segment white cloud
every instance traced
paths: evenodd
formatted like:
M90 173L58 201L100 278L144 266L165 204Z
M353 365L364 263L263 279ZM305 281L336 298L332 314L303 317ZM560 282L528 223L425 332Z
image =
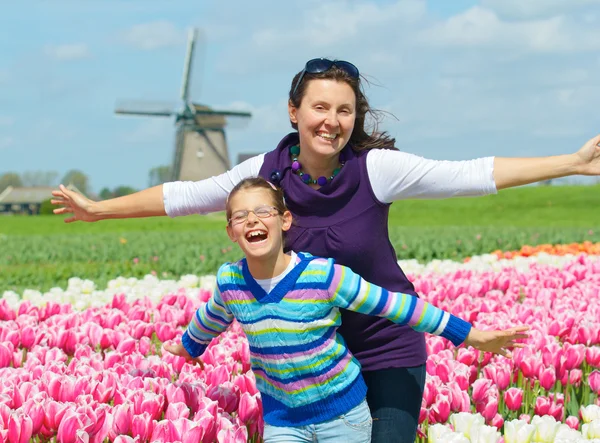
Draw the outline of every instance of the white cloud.
M0 137L0 149L6 149L12 147L14 144L14 138L10 136L4 136Z
M600 0L481 0L482 6L493 10L503 17L522 19L545 18L568 13L573 13L585 8L589 8L595 6L600 6Z
M493 10L479 6L475 6L464 12L451 17L444 21L437 23L421 32L419 38L422 43L437 47L446 47L513 50L519 53L535 52L544 53L566 53L595 51L600 49L600 31L594 27L581 27L573 17L562 16L554 16L550 18L515 21L508 21L501 18Z
M157 21L153 22L135 25L126 31L122 33L121 39L131 46L135 48L148 51L182 45L186 40L187 31L178 29L173 23L166 21Z
M61 61L65 61L76 60L86 58L90 56L90 52L88 46L83 43L74 43L76 44L52 45L48 45L44 47L44 54L48 57L57 60Z
M350 2L342 0L324 2L304 13L303 17L299 21L299 29L290 32L290 28L284 26L262 29L252 34L252 42L265 50L287 48L289 44L307 46L322 49L337 44L349 41L358 36L363 36L374 29L389 26L400 27L410 23L414 23L422 19L426 13L424 2L417 0L400 0L394 3L381 5L369 2Z

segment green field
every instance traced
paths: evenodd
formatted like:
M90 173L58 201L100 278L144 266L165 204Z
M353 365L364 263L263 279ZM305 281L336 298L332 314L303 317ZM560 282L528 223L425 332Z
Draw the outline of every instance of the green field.
M161 277L176 278L183 274L213 274L222 262L239 258L240 254L225 234L223 213L206 216L193 216L174 219L160 218L64 224L60 216L28 217L24 216L0 217L0 291L11 289L19 292L26 288L46 290L54 286L65 287L68 278L74 276L92 279L100 286L119 275L140 277L154 271ZM585 240L600 241L600 185L591 186L527 187L503 191L496 195L478 198L460 198L432 201L414 200L395 203L390 211L390 236L400 258L415 258L425 261L434 258L462 258L499 249L517 249L526 244L581 242Z

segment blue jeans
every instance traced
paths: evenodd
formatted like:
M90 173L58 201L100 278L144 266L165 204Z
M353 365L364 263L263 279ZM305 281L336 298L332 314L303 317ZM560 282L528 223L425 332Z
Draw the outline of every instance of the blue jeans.
M345 414L329 421L316 424L296 427L278 427L265 424L264 433L264 443L313 443L317 442L336 443L367 443L371 442L371 433L372 421L370 412L366 399L357 406Z
M373 418L372 443L414 443L415 439L424 387L426 374L425 365L408 368L393 368L366 372L362 373L367 385L367 401Z

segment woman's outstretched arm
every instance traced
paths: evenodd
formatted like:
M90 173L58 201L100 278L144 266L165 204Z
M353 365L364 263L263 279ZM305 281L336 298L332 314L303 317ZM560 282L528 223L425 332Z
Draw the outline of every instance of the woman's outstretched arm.
M600 134L586 142L579 151L573 154L534 158L509 158L495 157L494 162L494 180L498 190L527 184L545 180L575 175L600 175Z

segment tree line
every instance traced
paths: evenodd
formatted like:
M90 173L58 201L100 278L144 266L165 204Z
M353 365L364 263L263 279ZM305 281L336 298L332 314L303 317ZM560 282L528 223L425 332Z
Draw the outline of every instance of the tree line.
M36 186L55 187L61 183L65 185L72 184L85 195L98 198L102 200L127 195L138 191L139 190L131 186L121 185L111 189L107 187L102 188L97 195L92 195L89 176L76 168L67 172L60 181L58 179L60 175L57 171L27 171L22 173L12 172L0 173L0 194L9 186L16 187L32 187ZM149 171L148 182L149 186L155 186L171 180L171 166L158 166Z

